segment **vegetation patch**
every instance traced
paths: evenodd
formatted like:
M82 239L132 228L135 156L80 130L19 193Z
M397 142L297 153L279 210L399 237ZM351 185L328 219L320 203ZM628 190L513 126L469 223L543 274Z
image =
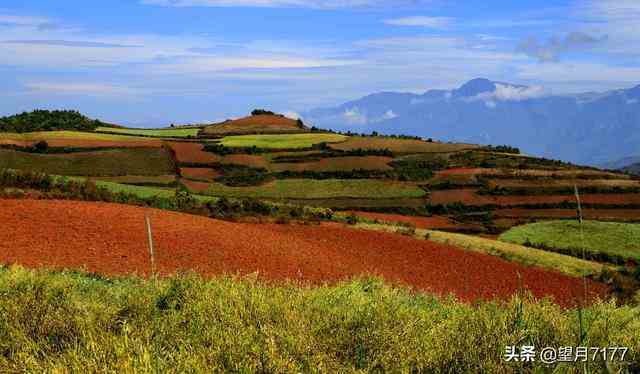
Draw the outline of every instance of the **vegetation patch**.
M344 157L339 157L323 158L317 161L284 163L285 162L273 163L270 167L271 170L277 172L287 171L300 172L304 171L325 172L341 171L362 170L379 170L383 171L392 169L389 163L393 160L389 157L375 156L346 156Z
M108 177L98 177L95 179L102 181L133 185L138 186L146 186L169 187L177 187L176 175L143 176L135 175L126 175L128 176Z
M11 372L100 372L144 371L161 372L307 372L320 369L326 372L488 372L501 373L555 370L559 372L580 371L581 365L573 363L559 363L550 368L541 362L505 362L504 348L519 343L553 347L574 346L581 338L576 327L582 318L590 326L583 338L592 346L628 346L626 361L596 362L589 364L592 371L636 372L640 352L638 307L601 302L579 311L564 309L545 301L537 302L518 296L505 303L485 302L470 305L450 299L442 299L385 284L378 279L360 278L330 286L309 288L292 285L273 286L247 278L222 277L210 280L187 276L148 281L137 278L107 278L99 275L70 271L34 271L15 266L0 270L0 325L5 334L0 351L0 366Z
M144 176L173 174L174 168L171 159L166 151L160 148L132 148L82 153L62 154L39 154L19 152L8 150L0 150L0 168L13 169L73 176L116 176L137 175Z
M98 120L92 120L75 111L62 111L36 110L31 112L27 112L7 117L0 117L0 131L4 132L23 133L27 132L46 131L73 130L76 131L91 131L105 124Z
M584 249L587 258L619 264L623 263L630 258L640 262L640 225L636 224L605 222L591 221L587 220L581 224L576 221L555 221L541 222L515 227L502 234L499 239L502 241L533 246L568 254L577 257L581 257Z

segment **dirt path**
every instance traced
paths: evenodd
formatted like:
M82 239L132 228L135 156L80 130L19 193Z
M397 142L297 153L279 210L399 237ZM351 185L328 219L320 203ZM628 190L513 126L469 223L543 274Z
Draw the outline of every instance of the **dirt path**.
M159 271L166 274L182 270L195 270L206 276L228 273L247 274L257 272L264 279L277 281L287 279L306 281L313 283L331 282L366 273L381 275L391 282L404 284L439 294L452 293L465 300L488 299L512 295L519 288L518 273L523 285L537 297L551 296L565 306L581 294L581 280L536 268L529 268L491 256L465 251L452 247L393 234L356 230L333 224L315 226L233 223L203 217L123 205L66 201L0 200L0 263L20 263L32 267L78 268L109 274L147 274L150 268L144 221L145 210L151 215ZM591 282L589 287L594 293L603 294L607 288L603 285Z

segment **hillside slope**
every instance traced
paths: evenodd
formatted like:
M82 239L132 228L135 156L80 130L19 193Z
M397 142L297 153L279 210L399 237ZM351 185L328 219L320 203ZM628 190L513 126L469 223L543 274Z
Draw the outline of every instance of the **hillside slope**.
M221 123L208 126L203 129L201 133L202 136L233 135L254 134L293 133L308 132L300 122L280 115L270 114L258 114L234 120L225 121Z

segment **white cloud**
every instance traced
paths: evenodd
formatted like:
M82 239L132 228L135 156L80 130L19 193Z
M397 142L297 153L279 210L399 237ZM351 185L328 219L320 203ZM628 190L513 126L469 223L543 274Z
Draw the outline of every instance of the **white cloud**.
M360 125L364 125L368 123L368 119L366 115L366 114L360 112L359 108L355 107L348 109L343 113L343 116L348 123L351 124Z
M389 110L385 112L385 113L382 117L383 120L387 120L395 118L399 116L397 114L392 111L394 110Z
M397 26L412 26L434 28L443 28L447 26L451 23L453 19L448 17L439 17L417 16L408 17L391 19L384 20L385 24Z
M302 119L302 116L298 113L294 111L286 111L284 114L285 117L296 120L298 119Z
M136 93L136 90L130 88L106 84L94 83L83 83L39 82L31 82L24 85L27 89L35 93L41 93L53 95L63 94L74 95L110 96L115 96L132 95Z
M533 86L529 87L521 86L515 86L496 83L494 92L484 92L472 97L464 99L468 101L476 101L480 100L484 101L487 106L494 109L497 101L521 101L548 96L550 93L541 86Z

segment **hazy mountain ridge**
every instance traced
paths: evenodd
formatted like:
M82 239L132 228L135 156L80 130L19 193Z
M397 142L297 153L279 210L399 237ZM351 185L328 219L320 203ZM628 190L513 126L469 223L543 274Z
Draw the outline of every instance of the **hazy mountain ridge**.
M451 141L472 142L487 144L507 144L519 147L525 152L535 155L572 161L576 163L598 165L626 157L636 156L640 151L637 146L640 142L640 86L600 93L588 93L572 95L554 95L537 86L526 86L480 79L471 80L455 90L431 90L421 94L387 92L370 95L358 100L351 101L337 107L312 110L304 114L305 120L319 127L358 132L402 133Z

